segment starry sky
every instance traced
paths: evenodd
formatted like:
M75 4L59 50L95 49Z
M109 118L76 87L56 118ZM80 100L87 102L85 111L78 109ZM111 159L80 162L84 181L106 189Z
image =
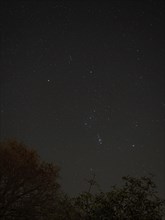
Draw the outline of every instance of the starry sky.
M150 173L154 174L160 195L165 195L164 186L165 178L164 141L165 108L164 89L165 52L164 41L164 1L149 0L139 1L79 1L16 1L10 2L3 0L1 4L1 45L0 102L1 106L0 129L1 140L14 137L37 150L43 160L56 162L61 168L61 180L64 190L70 194L76 194L87 188L84 179L90 177L91 173L95 173L97 180L103 191L110 190L110 186L118 184L124 175L141 176Z

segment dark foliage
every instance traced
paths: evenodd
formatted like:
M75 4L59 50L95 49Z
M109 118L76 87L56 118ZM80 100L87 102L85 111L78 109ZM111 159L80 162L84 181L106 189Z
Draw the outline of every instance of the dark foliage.
M59 170L55 165L44 162L42 162L35 151L29 149L23 144L16 141L8 141L0 144L0 219L39 219L42 215L42 219L47 219L51 216L54 211L54 205L57 201L59 188L57 181Z
M5 220L33 220L37 219L46 220L162 220L165 213L165 201L157 196L156 187L151 177L134 178L129 176L123 177L124 185L121 187L114 186L110 191L105 193L101 191L97 193L91 193L93 186L97 185L94 174L92 179L88 180L89 185L89 189L74 198L71 198L61 191L58 181L59 168L54 164L41 161L41 160L35 151L28 148L23 144L16 141L8 141L0 143L0 219Z

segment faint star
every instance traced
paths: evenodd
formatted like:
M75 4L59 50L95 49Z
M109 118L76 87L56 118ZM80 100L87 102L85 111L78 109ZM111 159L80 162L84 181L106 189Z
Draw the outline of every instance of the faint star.
M101 146L102 142L103 144L102 139L99 134L97 136L98 142Z
M73 60L71 55L69 55L69 59L68 63L71 64L72 60Z
M139 122L136 122L135 125L135 127L139 127Z

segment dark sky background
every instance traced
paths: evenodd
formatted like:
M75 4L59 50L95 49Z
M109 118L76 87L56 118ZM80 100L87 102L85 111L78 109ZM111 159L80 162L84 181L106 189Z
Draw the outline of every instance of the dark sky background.
M35 148L43 160L54 161L61 167L61 181L66 192L72 194L76 194L86 189L85 179L95 172L98 181L104 191L110 190L110 186L120 183L122 175L142 176L153 172L160 194L165 195L164 185L165 181L165 150L164 130L165 118L164 75L165 67L164 60L165 56L164 37L164 6L163 1L74 1L16 1L10 2L3 0L1 4L1 76L0 80L1 92L0 100L1 106L0 130L1 140L15 137L31 147Z

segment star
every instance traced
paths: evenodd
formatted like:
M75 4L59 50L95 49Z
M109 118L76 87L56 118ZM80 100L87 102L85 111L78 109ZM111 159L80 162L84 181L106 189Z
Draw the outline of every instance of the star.
M69 59L68 63L71 64L72 60L73 60L71 55L69 55Z
M99 145L102 145L103 141L102 143L102 139L98 133L97 138Z
M139 127L139 122L137 120L135 123L135 127Z

